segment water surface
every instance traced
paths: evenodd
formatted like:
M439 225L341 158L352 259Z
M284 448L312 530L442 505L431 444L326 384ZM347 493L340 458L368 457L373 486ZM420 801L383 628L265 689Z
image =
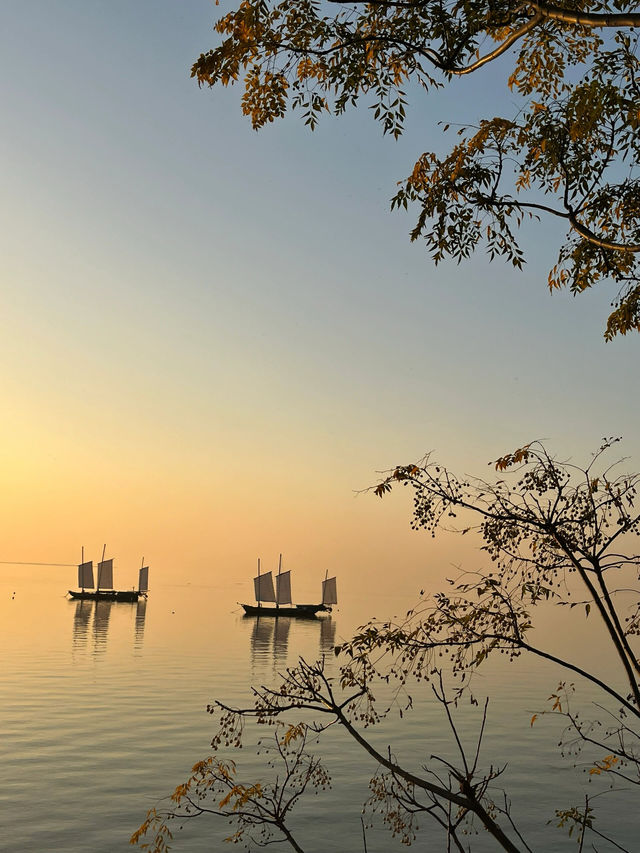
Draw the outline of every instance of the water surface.
M370 600L340 606L331 617L315 620L258 620L244 617L236 603L243 591L225 585L153 587L149 600L137 604L69 601L65 596L66 585L44 568L29 571L5 570L0 583L0 627L3 661L0 718L3 757L0 766L0 850L118 853L132 849L127 840L147 812L186 778L193 763L209 754L215 724L204 708L214 699L247 705L250 684L274 684L278 672L301 656L312 659L327 653L329 666L335 666L331 648L371 614L402 612L414 601ZM513 797L513 807L534 849L551 853L575 849L575 843L546 823L557 807L575 803L576 771L557 752L558 727L549 719L530 727L531 714L544 706L558 675L544 667L518 664L478 674L477 691L492 694L484 751L487 763L506 764L505 783ZM322 744L333 779L332 791L307 801L295 814L294 829L308 852L363 850L360 813L375 766L335 731ZM390 744L397 758L417 770L430 755L455 756L449 731L427 685L413 691L417 710L400 721L396 714L372 737L383 750ZM220 848L229 827L198 818L177 837L172 850L191 853ZM367 853L401 849L384 828L376 826L367 829ZM479 723L478 709L466 704L457 712L461 730L471 748ZM613 822L629 822L625 835L633 840L635 803L630 797L613 811ZM265 772L261 760L242 750L247 782ZM488 851L496 848L482 835L473 849ZM577 785L594 793L583 772ZM426 823L433 846L416 848L442 850Z

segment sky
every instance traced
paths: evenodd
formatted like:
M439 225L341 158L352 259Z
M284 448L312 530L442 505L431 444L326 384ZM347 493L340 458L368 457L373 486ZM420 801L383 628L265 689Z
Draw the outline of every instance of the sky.
M637 371L640 337L631 335L608 344L601 338L613 291L604 286L577 298L545 288L560 236L555 222L542 222L524 235L528 264L521 274L478 253L469 263L434 266L423 247L408 240L412 217L389 212L389 200L422 151L444 146L436 121L469 121L511 107L503 90L504 68L490 66L437 96L413 96L406 133L398 143L383 136L366 107L338 119L326 118L312 134L294 114L256 134L240 111L240 90L202 90L189 78L192 61L215 44L214 21L231 6L206 0L11 0L0 11L2 205L0 209L2 391L0 525L0 561L70 563L101 556L103 542L115 560L116 585L130 586L143 555L157 583L203 582L207 577L250 581L259 555L263 566L275 568L281 551L305 594L327 570L338 575L342 595L360 595L364 583L409 591L478 557L472 547L413 533L409 526L411 506L407 492L380 501L362 490L378 482L380 471L421 458L428 451L455 471L486 476L488 462L534 438L545 439L550 450L581 463L609 435L624 436L623 453L639 466ZM54 568L64 588L76 582L74 570Z

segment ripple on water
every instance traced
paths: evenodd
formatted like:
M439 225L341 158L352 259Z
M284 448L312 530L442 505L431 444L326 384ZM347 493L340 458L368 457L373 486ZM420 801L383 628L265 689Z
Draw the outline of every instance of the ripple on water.
M245 703L252 683L272 683L278 671L301 655L312 658L330 650L337 635L348 635L352 627L340 612L331 621L270 623L244 619L228 607L233 593L197 587L155 591L143 612L131 605L87 606L88 602L67 602L53 586L43 583L32 594L20 589L14 601L8 595L0 599L0 638L4 652L0 728L3 733L3 759L0 765L1 851L124 853L131 848L127 840L146 812L188 775L193 762L209 754L214 722L204 708L213 698ZM557 729L532 730L528 722L555 685L555 675L515 667L501 683L499 674L478 686L493 694L499 686L501 699L490 706L485 745L486 759L508 764L504 783L513 790L514 808L547 853L573 850L575 845L552 828L539 835L540 816L546 821L574 779L573 771L556 753ZM309 853L363 850L360 808L368 793L368 778L374 771L354 745L345 743L334 729L323 738L322 751L333 777L333 791L301 803L292 821ZM451 743L441 711L430 698L428 686L415 689L415 711L399 722L397 714L371 735L383 750L391 743L395 754L418 768L433 754L451 756ZM186 826L173 850L197 853L218 849L217 827L197 821ZM394 847L387 832L377 827L366 830L368 853L385 853ZM254 780L264 773L263 760L246 751L242 755L243 779ZM458 711L462 729L472 742L478 723L478 709L464 706ZM489 843L481 839L479 850L493 850Z

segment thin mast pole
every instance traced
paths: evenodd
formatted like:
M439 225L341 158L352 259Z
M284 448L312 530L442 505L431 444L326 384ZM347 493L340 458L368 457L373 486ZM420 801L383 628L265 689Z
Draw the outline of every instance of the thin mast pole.
M258 586L257 593L258 591L257 599L258 609L260 606L260 600L261 602L260 595L260 559L258 556L258 583L257 588Z
M81 565L85 564L84 563L84 546L81 546ZM83 583L82 588L82 592L83 594L85 589L84 584L84 568L82 571L82 581Z
M97 569L96 588L96 593L97 595L99 591L100 573L100 566L99 564ZM106 543L103 545L103 549L101 562L104 562L104 560L106 549Z
M280 588L279 581L281 573L282 555L281 553L279 556L278 579L276 583L276 609L279 610L279 592Z

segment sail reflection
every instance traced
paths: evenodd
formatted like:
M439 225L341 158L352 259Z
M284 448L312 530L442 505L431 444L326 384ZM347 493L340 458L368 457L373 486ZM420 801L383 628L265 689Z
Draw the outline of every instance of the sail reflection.
M81 651L86 645L89 634L89 625L93 608L93 602L85 600L78 600L76 604L73 627L73 647L74 651Z
M320 619L320 651L322 655L332 655L335 647L336 625L335 621L331 617Z
M89 637L92 636L91 650L94 655L101 655L105 653L107 644L112 611L115 606L117 612L126 611L134 623L133 628L133 645L135 650L140 650L143 644L147 602L146 598L140 598L136 604L135 611L131 604L106 600L76 600L73 621L73 650L79 652L84 651L88 645Z
M282 671L290 662L290 654L295 657L301 655L311 660L318 656L332 656L335 643L336 622L330 617L300 619L286 616L275 617L269 616L264 617L245 615L242 621L252 621L250 640L251 662L254 670L264 669L271 665L276 670Z
M274 632L275 619L255 618L251 636L251 655L252 663L258 663L270 660L272 653L272 640Z
M141 649L143 644L147 601L146 597L143 597L138 600L136 607L134 637L134 648L137 650Z
M289 617L281 617L275 620L273 651L275 665L286 665L287 660L289 635L292 619Z
M106 651L106 647L109 624L113 602L102 600L97 600L95 604L93 624L94 654L102 654Z

